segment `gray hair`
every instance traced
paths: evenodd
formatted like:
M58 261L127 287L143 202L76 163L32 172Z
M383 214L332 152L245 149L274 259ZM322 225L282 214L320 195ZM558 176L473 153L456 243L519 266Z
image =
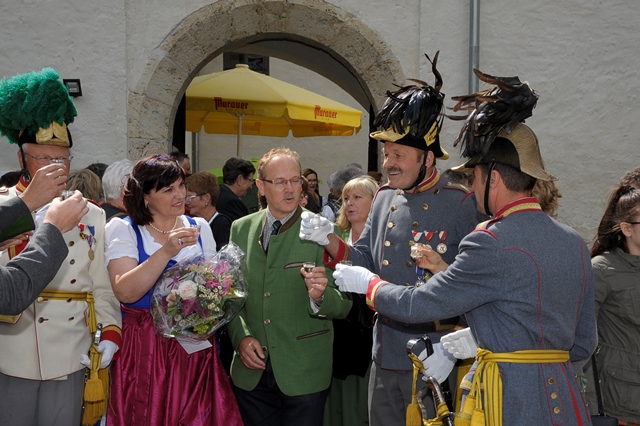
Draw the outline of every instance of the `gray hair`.
M127 180L128 176L131 172L135 163L127 158L113 163L107 167L102 178L102 184L105 201L116 200L122 197L122 190Z
M366 174L366 172L360 168L353 165L353 163L346 166L331 174L328 179L327 183L330 189L336 191L340 191L348 181L355 177Z

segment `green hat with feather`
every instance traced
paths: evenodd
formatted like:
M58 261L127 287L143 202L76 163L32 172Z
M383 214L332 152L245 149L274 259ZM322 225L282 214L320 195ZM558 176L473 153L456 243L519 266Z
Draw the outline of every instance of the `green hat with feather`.
M21 146L25 143L32 143L68 147L72 147L72 141L66 125L72 123L77 112L72 100L58 73L53 68L45 68L38 72L33 72L22 74L9 78L3 78L0 82L0 134L6 137L10 143L16 143Z

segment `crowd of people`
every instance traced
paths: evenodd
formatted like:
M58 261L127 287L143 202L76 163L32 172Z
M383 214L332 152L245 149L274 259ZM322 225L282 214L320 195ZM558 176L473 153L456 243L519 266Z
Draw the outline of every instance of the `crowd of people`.
M18 147L18 173L4 175L0 195L0 390L0 425L94 425L102 419L108 425L409 425L418 387L430 401L439 390L457 421L484 424L588 425L599 408L628 425L640 424L640 167L624 175L611 195L591 247L571 228L555 220L561 194L544 164L535 132L525 124L539 96L526 83L479 73L478 77L497 84L493 91L469 95L460 101L472 110L458 139L466 163L441 172L436 162L449 156L440 143L444 97L434 59L435 86L420 82L391 92L375 119L371 137L383 144L384 174L350 163L327 176L328 195L320 195L320 174L303 165L298 153L288 148L269 149L256 164L238 157L228 159L222 169L222 185L211 172L192 172L189 156L178 151L72 169L70 126L77 112L57 73L50 68L0 81L0 133ZM229 244L244 252L243 278L249 292L238 314L209 338L196 343L157 334L152 297L159 278L171 268L197 256L210 257ZM448 412L425 400L418 417L447 419ZM431 342L417 358L407 357L407 344L415 338ZM242 200L255 187L258 211ZM512 114L495 121L502 102L509 103ZM416 358L425 382L437 384L438 390L415 380Z

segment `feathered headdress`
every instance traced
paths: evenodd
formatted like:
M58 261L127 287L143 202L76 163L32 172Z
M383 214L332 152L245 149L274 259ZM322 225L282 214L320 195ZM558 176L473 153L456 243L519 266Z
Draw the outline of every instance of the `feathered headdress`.
M459 135L455 142L454 147L461 143L461 156L472 157L479 154L485 154L488 149L500 131L504 129L508 134L512 131L516 124L531 116L539 97L535 91L530 88L528 82L521 82L518 77L495 77L475 69L474 72L481 81L496 85L490 89L463 96L456 96L451 99L457 102L452 111L471 110L469 116L448 116L454 120L467 119Z
M442 78L436 67L439 52L437 52L432 62L427 54L424 54L432 65L432 71L435 76L435 85L431 86L424 81L413 79L407 80L417 84L400 87L395 92L388 91L386 99L373 124L381 130L370 134L372 138L386 142L393 142L414 147L423 150L432 150L437 158L447 159L448 155L439 145L439 135L443 118L441 114L444 98L444 94L440 92L443 82Z
M65 125L72 123L77 112L66 88L59 78L59 74L53 68L45 68L39 72L32 72L2 79L0 83L0 134L6 136L10 143L35 143L49 145L67 146L71 147L72 143Z
M548 181L557 179L545 171L536 136L530 128L522 124L526 118L530 117L539 97L527 82L521 82L518 77L497 77L474 70L476 76L485 83L495 84L492 88L467 95L451 97L458 103L454 106L453 111L467 110L471 111L467 117L449 116L449 118L466 120L453 146L461 145L461 155L470 159L464 164L453 169L457 170L473 167L478 164L501 163L509 165L537 179Z

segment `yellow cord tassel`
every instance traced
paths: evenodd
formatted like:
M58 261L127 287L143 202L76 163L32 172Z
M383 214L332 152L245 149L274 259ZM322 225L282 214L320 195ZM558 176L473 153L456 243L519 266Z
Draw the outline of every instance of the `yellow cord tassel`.
M98 374L99 367L101 362L102 354L97 352L95 343L93 344L90 350L90 371L89 378L85 384L84 395L84 400L88 402L98 402L105 399L105 395L102 382L101 381Z
M419 358L415 354L411 353L409 356L413 363L413 372L412 395L412 402L408 405L406 415L406 426L422 426L423 424L422 412L419 405L417 397L417 382L419 373L423 369L423 365Z

